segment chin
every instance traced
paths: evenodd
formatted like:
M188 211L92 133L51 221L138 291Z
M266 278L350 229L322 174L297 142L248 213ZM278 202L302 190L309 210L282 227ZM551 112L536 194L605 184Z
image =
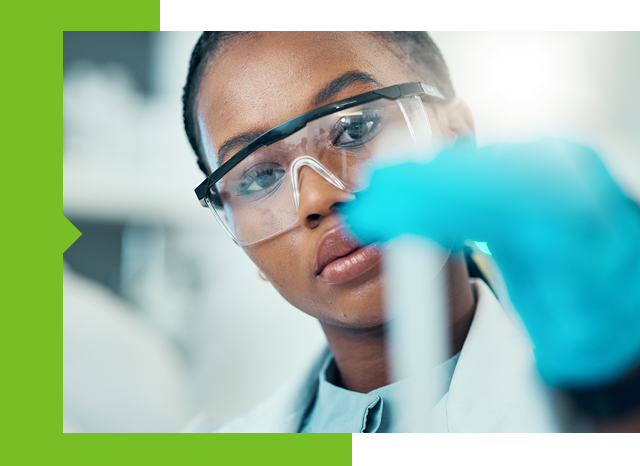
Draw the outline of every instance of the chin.
M326 302L331 303L331 307L327 309L325 304L324 309L316 317L322 322L328 324L346 328L367 328L378 327L386 322L386 315L384 309L383 288L380 273L372 270L370 274L366 274L350 282L337 286L331 290Z
M350 312L343 314L335 314L326 318L319 318L321 323L330 325L346 329L368 329L380 327L386 322L384 312L381 308L378 313L369 311L361 313Z

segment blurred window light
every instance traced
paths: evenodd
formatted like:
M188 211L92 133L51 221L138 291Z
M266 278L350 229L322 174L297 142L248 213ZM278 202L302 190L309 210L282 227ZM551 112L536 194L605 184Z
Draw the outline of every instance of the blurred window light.
M136 89L144 94L150 94L153 89L152 77L153 67L153 50L158 37L158 32L141 31L64 31L63 36L63 70L65 74L76 64L80 62L89 62L95 65L108 65L116 64L127 70L132 76Z

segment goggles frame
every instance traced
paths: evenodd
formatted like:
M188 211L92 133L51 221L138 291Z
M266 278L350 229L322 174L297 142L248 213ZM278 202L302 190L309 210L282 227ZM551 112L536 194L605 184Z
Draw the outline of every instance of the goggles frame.
M431 98L435 100L446 100L437 88L420 82L409 82L371 91L319 107L308 112L304 113L277 126L264 133L245 146L224 163L195 188L195 193L202 207L208 207L206 200L210 188L214 186L222 177L251 154L262 147L265 147L288 137L305 127L308 123L335 112L380 99L397 100L403 97L420 96L427 96L426 102Z

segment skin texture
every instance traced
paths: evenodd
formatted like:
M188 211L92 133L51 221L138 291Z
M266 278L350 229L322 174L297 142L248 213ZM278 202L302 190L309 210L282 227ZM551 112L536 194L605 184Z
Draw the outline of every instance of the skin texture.
M395 46L367 33L253 33L232 39L222 47L205 71L198 95L196 112L200 134L209 166L216 169L215 155L224 141L240 133L250 131L264 132L285 121L319 106L314 97L326 84L346 72L358 71L370 74L384 86L422 79L400 60ZM390 383L385 340L385 315L383 305L384 282L379 264L364 274L344 284L330 285L317 280L313 268L314 259L322 235L339 225L336 205L347 200L344 194L306 166L301 172L302 185L299 212L299 225L284 233L244 248L245 252L284 298L297 308L319 320L336 360L344 387L355 391L367 392ZM468 331L475 307L475 297L469 284L465 263L461 254L453 254L443 270L448 279L452 353L459 351ZM448 103L427 108L435 138L451 143L459 136L473 135L473 123L467 106L457 98ZM320 104L326 104L377 88L373 83L355 83Z

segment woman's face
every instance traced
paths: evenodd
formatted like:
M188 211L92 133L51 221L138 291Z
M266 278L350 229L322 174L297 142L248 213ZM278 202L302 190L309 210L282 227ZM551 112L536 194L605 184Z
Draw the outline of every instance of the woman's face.
M214 156L225 141L244 132L262 133L296 116L320 106L378 88L421 79L398 56L392 45L369 33L253 33L233 38L223 46L205 72L199 91L196 111L203 144L210 167L216 167ZM332 253L348 246L342 237L336 204L348 200L346 193L332 185L307 166L300 170L301 186L297 225L292 229L266 240L244 247L247 254L284 298L297 308L327 324L341 327L362 328L377 326L384 322L380 251L371 247L358 250L318 271ZM350 71L370 75L379 85L370 80L358 80L334 92L325 93L318 101L318 94L332 81ZM444 136L435 113L428 109L435 139Z

